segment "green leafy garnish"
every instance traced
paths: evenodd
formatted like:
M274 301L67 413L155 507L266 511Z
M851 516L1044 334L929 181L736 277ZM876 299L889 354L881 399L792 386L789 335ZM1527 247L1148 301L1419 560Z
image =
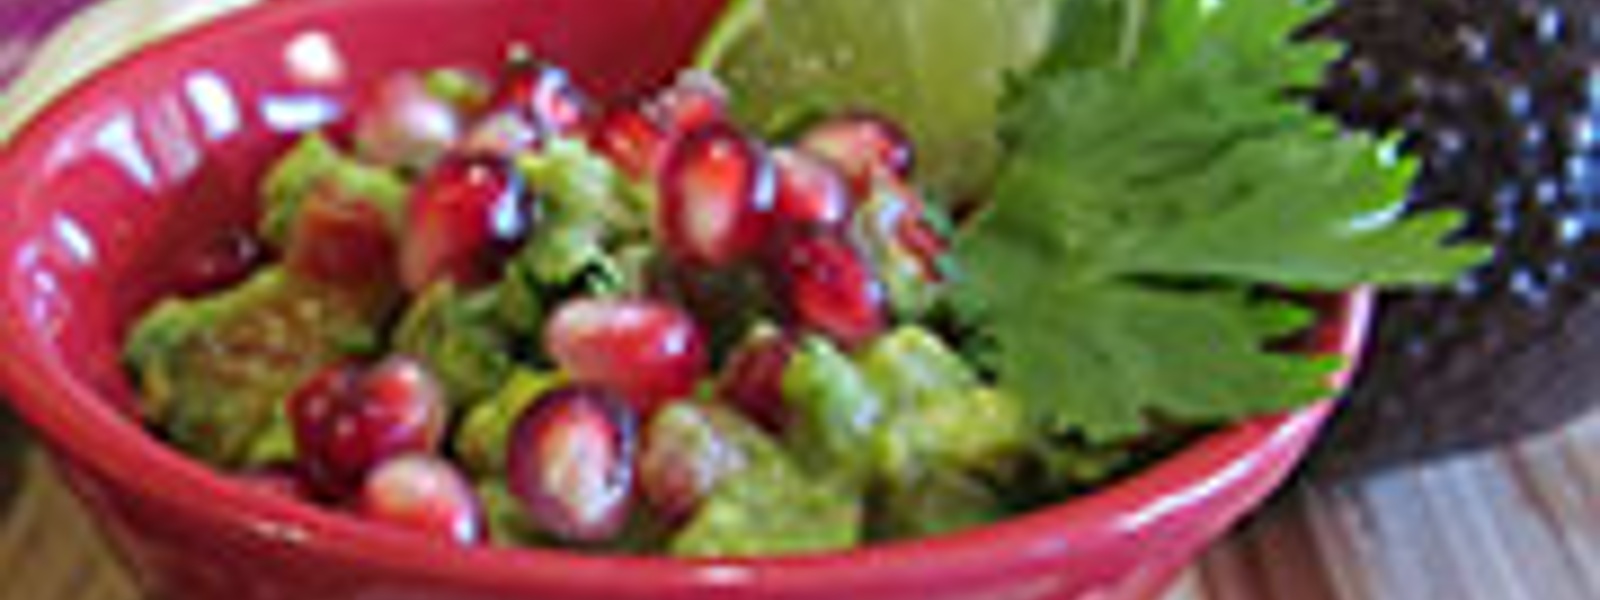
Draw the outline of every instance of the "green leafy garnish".
M1315 15L1316 4L1273 0L1069 0L1057 45L1039 72L1020 81L1003 117L1008 153L989 206L957 237L956 254L964 273L955 290L959 302L985 329L996 349L989 359L1004 390L1024 400L1047 431L1079 431L1101 443L1138 437L1151 431L1153 417L1214 424L1301 405L1329 394L1328 374L1338 366L1336 359L1273 352L1270 345L1308 326L1313 316L1294 304L1265 297L1258 290L1329 291L1368 285L1445 283L1486 256L1484 248L1447 244L1460 215L1441 211L1402 218L1402 203L1414 166L1393 156L1381 141L1343 132L1290 95L1316 82L1336 47L1290 42L1294 29Z

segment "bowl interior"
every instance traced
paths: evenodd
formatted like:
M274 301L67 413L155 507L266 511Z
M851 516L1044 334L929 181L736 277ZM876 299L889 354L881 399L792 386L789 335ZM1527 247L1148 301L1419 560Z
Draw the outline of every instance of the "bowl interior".
M74 91L32 122L0 156L0 353L0 376L23 414L68 461L151 494L181 495L161 487L164 479L202 487L222 523L231 511L253 511L254 517L292 520L355 560L442 573L471 562L471 568L513 581L587 579L650 598L654 585L725 580L730 572L705 565L696 573L668 561L641 559L627 565L638 577L620 581L612 575L622 560L597 561L549 552L490 558L440 551L403 551L409 539L382 541L342 520L233 489L142 435L132 417L136 400L117 359L129 320L160 296L191 287L214 255L226 255L230 239L254 221L261 170L301 132L331 123L377 78L400 69L452 65L489 69L499 64L509 41L527 42L536 53L568 67L580 83L603 99L625 97L664 83L687 59L724 0L607 0L600 8L591 0L299 0L244 14L147 49ZM1325 407L1295 416L1262 420L1205 440L1171 461L1078 502L956 536L803 560L740 563L743 576L811 590L876 576L916 583L933 571L950 577L1006 577L1007 571L1113 549L1122 562L1139 553L1139 544L1177 530L1185 515L1204 514L1191 536L1212 534L1273 487L1319 424ZM1361 296L1336 305L1316 342L1319 350L1354 353L1365 318ZM1072 576L1103 579L1115 574L1110 562ZM149 470L135 478L126 469Z
M582 0L425 0L388 3L382 11L363 10L368 0L340 3L311 0L328 8L266 14L241 34L211 39L200 49L182 39L145 52L59 104L20 137L33 140L7 163L29 173L8 173L4 181L25 183L8 190L4 231L8 246L15 245L7 290L26 307L25 324L46 335L62 355L74 357L67 369L126 411L134 402L116 362L118 346L127 323L157 297L194 288L213 266L225 262L236 238L255 218L258 182L263 170L299 133L335 122L375 79L400 69L456 65L494 72L511 42L525 42L537 55L568 67L582 85L604 99L625 96L659 84L684 63L722 0L618 0L598 11ZM424 43L394 38L394 22L437 22Z

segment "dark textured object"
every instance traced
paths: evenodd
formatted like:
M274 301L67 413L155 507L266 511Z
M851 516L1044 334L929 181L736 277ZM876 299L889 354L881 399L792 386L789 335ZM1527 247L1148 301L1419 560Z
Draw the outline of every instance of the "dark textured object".
M1346 0L1308 33L1347 42L1349 48L1315 98L1318 105L1357 128L1398 134L1406 151L1420 157L1424 165L1410 200L1413 208L1458 207L1471 216L1462 236L1497 245L1497 259L1445 289L1385 296L1369 361L1317 459L1321 472L1334 476L1361 473L1518 439L1566 423L1592 407L1600 391L1600 211L1600 0Z
M23 463L26 452L21 426L15 421L15 418L0 400L0 514L4 514L14 497L19 493L22 482Z

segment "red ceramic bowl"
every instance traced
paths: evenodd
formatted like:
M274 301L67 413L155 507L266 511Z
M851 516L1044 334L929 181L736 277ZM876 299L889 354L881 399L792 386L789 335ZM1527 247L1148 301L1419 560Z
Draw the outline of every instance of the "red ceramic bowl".
M234 484L148 437L131 416L135 400L117 364L118 346L129 320L159 295L179 287L228 229L251 222L256 178L293 133L338 117L342 102L386 72L444 63L492 66L508 42L524 39L606 97L625 95L659 84L682 62L717 12L718 0L302 0L247 12L141 52L67 95L14 139L0 160L0 378L15 409L31 424L145 588L163 599L220 600L603 598L648 599L706 597L926 599L933 598L1145 598L1154 595L1207 543L1264 498L1291 469L1327 414L1328 405L1234 427L1105 490L1037 513L956 535L821 556L772 560L701 562L593 556L551 551L465 550L404 536ZM1318 350L1354 355L1366 320L1367 296L1356 293L1335 304L1316 340Z

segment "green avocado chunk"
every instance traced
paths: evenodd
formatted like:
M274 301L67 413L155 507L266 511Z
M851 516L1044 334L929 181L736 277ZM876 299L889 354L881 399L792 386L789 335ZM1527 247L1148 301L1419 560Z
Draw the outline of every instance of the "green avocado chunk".
M464 406L480 402L492 395L506 382L514 366L511 350L514 341L500 322L499 287L475 292L462 292L449 282L440 282L431 286L411 302L392 336L395 351L421 359L440 379L453 406Z
M329 363L375 350L388 299L344 291L298 279L274 267L260 272L239 286L206 298L165 300L134 326L123 358L142 388L147 419L169 435L174 443L195 456L221 467L247 467L284 459L293 446L286 443L283 401L300 385Z
M966 361L929 330L914 326L903 326L878 339L857 359L865 379L891 407L881 427L879 475L892 480L914 478L921 469L984 469L1021 450L1030 438L1021 405L1008 395L983 385Z
M587 270L620 272L625 268L617 263L613 251L618 240L637 237L649 229L655 202L649 188L637 185L623 177L612 164L581 141L558 137L550 141L540 152L524 155L518 161L519 169L532 185L542 192L540 220L528 242L515 259L541 283L557 285L569 282Z
M708 558L765 556L824 552L852 548L860 542L862 529L862 508L859 495L846 485L805 477L792 465L751 468L729 477L712 495L689 523L671 540L670 551L675 556Z
M709 403L676 405L666 410L696 411L704 418L690 419L711 428L701 433L718 437L738 458L732 471L721 474L712 492L686 525L671 538L668 548L673 555L702 558L763 556L823 552L854 547L862 540L864 511L861 492L852 483L837 477L816 475L801 469L775 440L732 409Z
M888 418L889 405L848 356L830 342L818 337L808 337L801 341L783 374L781 385L783 400L794 418L785 441L805 466L814 472L837 472L858 480L868 477L875 468L875 451L884 421Z
M344 154L323 135L314 133L303 136L297 144L275 164L262 182L263 212L258 233L268 243L281 250L289 245L294 222L305 202L327 187L337 190L338 196L372 203L380 213L388 216L395 231L399 231L399 224L409 192L406 182L393 172L379 167L363 164Z
M950 533L1000 520L1008 514L1008 509L994 489L978 478L959 471L945 469L925 472L908 481L884 486L873 508L870 529L871 538L880 540L909 539Z
M905 325L884 335L852 358L821 338L808 338L801 343L783 376L783 397L795 420L786 441L811 472L836 472L854 480L905 484L925 471L942 469L981 470L1004 461L1024 448L1031 437L1021 405L1010 396L983 385L973 369L929 329Z

